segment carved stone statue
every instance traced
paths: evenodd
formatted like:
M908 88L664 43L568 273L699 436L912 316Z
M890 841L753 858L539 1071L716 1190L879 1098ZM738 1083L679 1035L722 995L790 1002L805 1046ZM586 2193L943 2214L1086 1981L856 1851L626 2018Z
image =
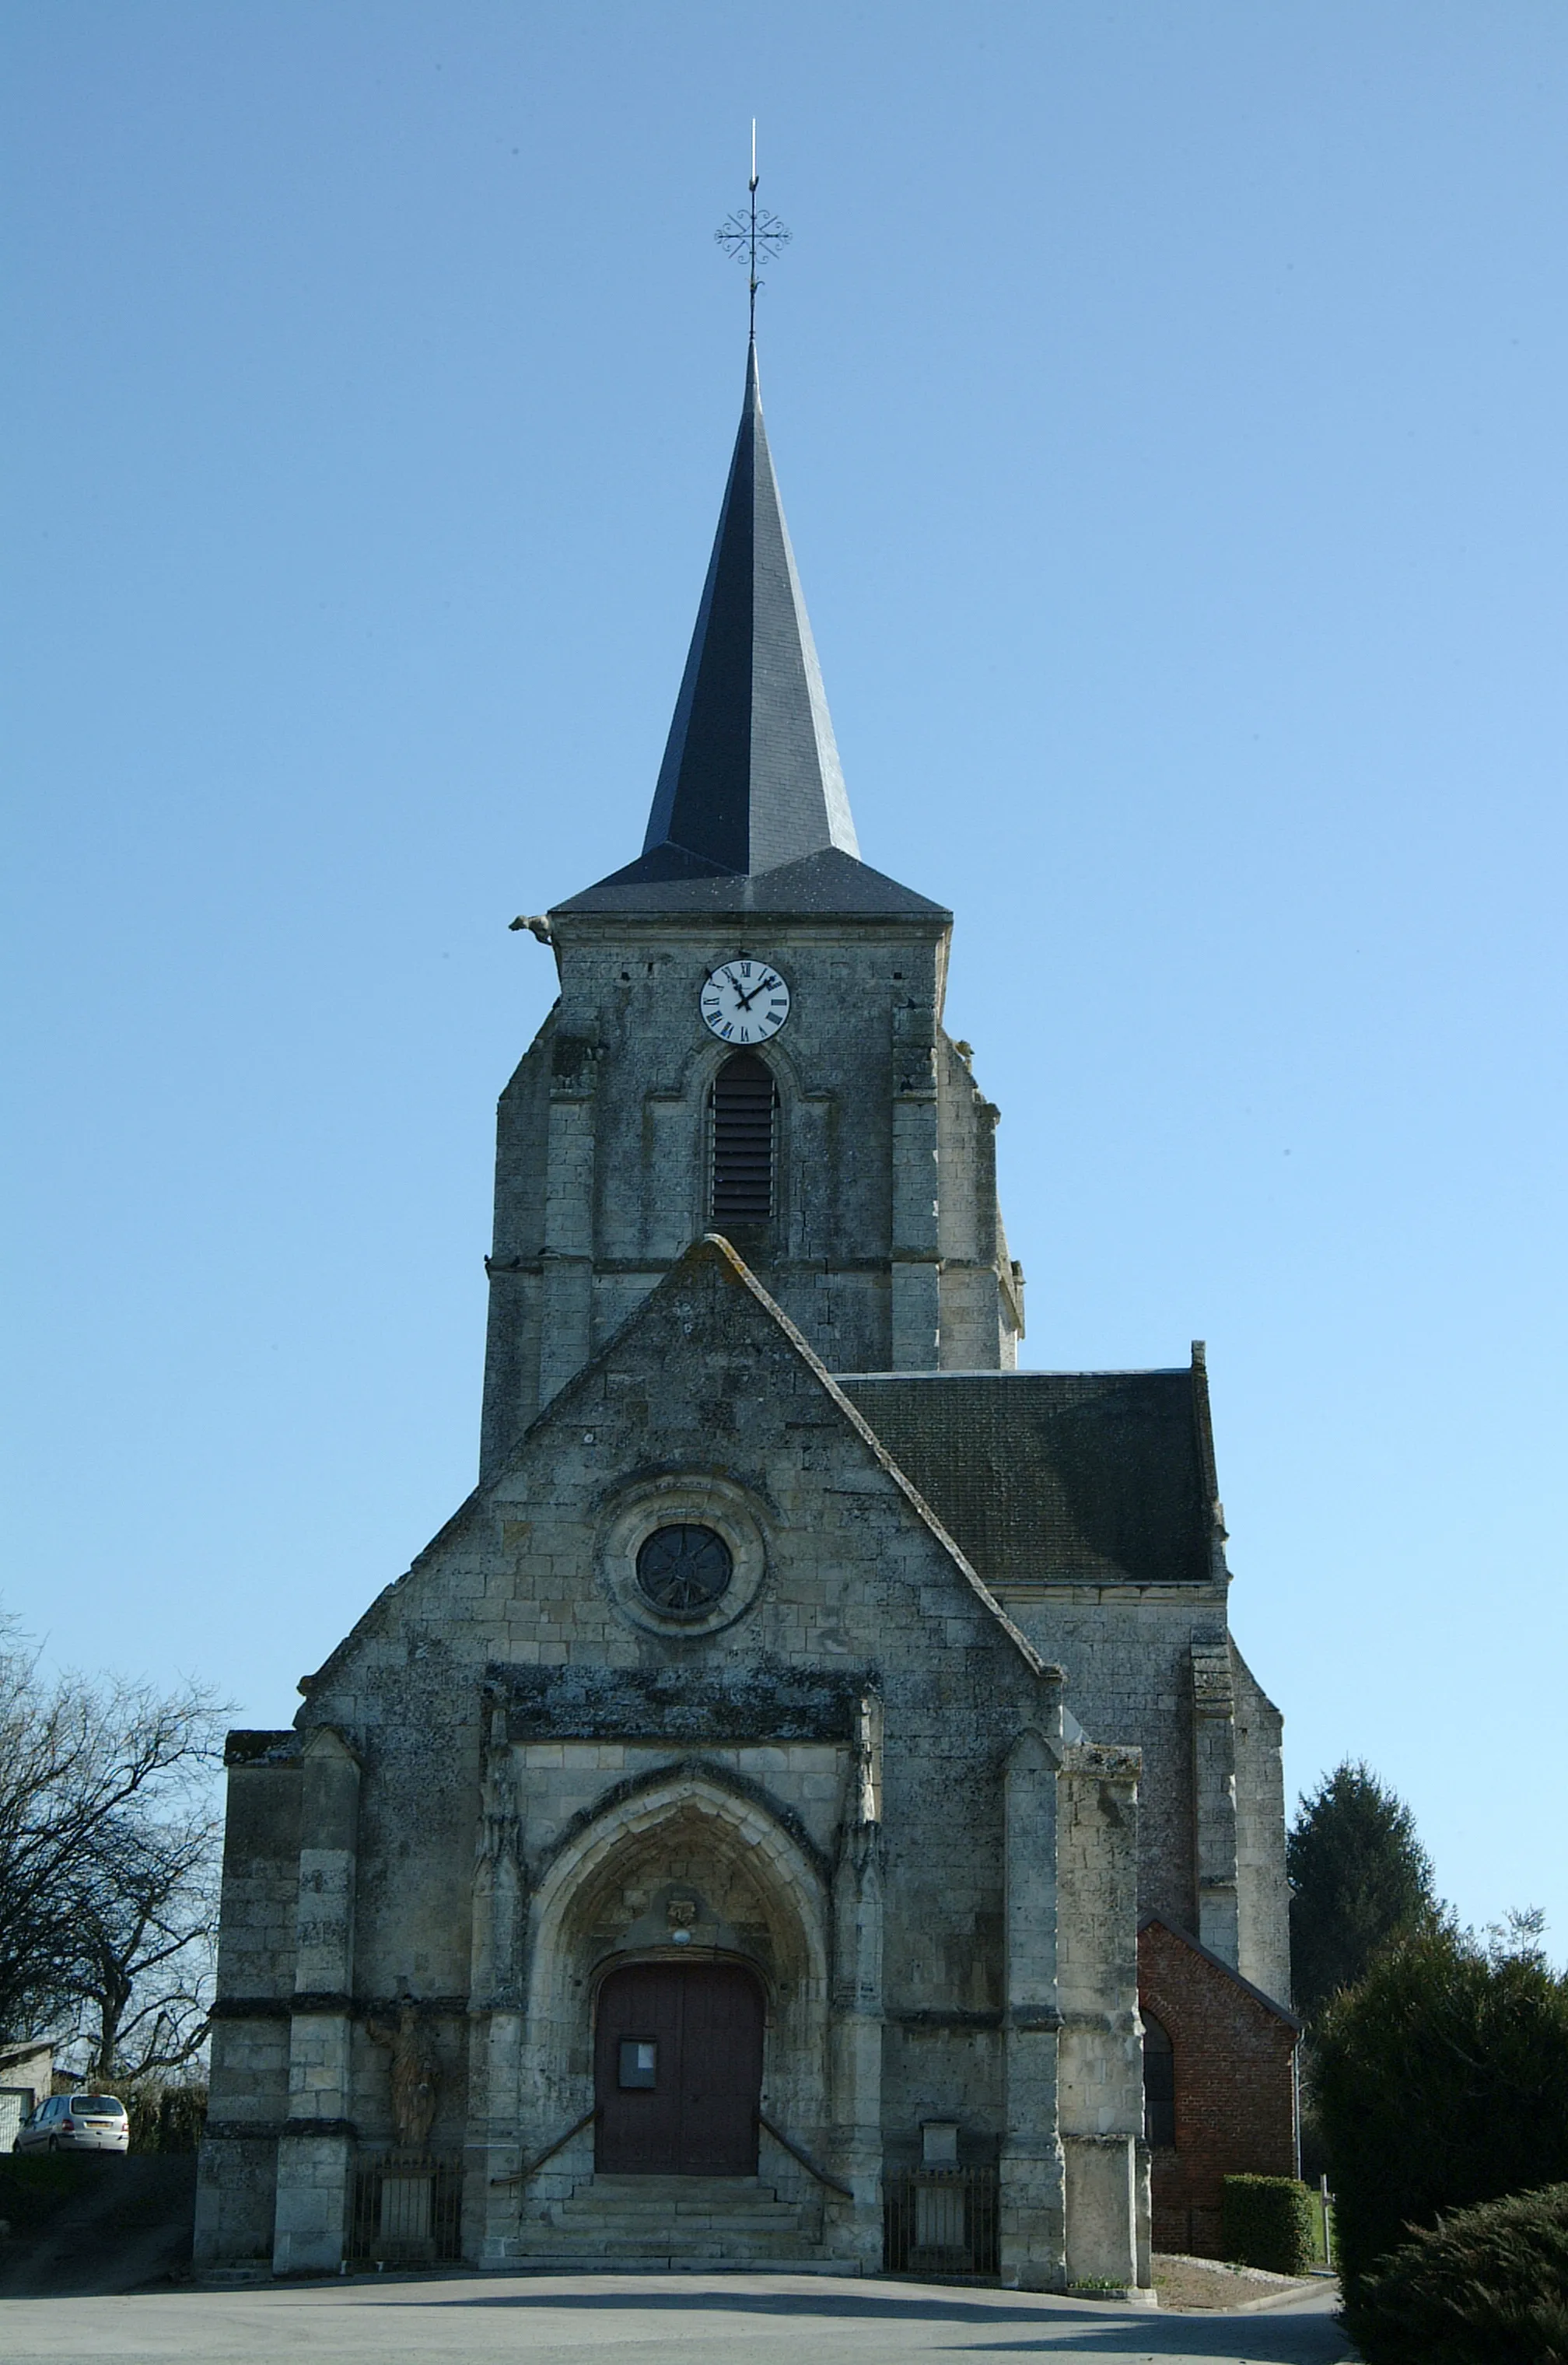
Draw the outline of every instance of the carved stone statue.
M392 2111L397 2145L401 2149L420 2153L427 2149L439 2100L440 2068L433 2040L411 2000L400 2001L396 2025L372 2020L366 2023L366 2032L375 2042L389 2048Z

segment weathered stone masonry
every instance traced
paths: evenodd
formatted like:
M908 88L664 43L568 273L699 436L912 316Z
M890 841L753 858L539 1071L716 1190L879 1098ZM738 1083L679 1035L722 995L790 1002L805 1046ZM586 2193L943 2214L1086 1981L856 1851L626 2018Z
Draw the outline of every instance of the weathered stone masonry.
M561 995L500 1100L480 1485L312 1677L292 1730L232 1735L211 2113L198 2198L197 2257L314 2273L348 2259L465 2257L479 2267L722 2259L982 2271L1030 2288L1091 2279L1148 2292L1151 2233L1138 1926L1184 1933L1206 1979L1282 1999L1287 1978L1278 1718L1234 1650L1203 1355L1176 1372L1056 1374L1017 1371L1024 1291L996 1207L993 1109L941 1021L951 915L861 862L767 447L753 365L721 527L642 857L529 925L554 951ZM714 1080L740 1040L772 1079L755 1213L721 1239L712 1224ZM1241 2045L1231 2086L1213 2000L1170 2035L1196 2044L1231 2146L1276 2153L1289 2044ZM722 1027L700 1006L717 977L730 993Z

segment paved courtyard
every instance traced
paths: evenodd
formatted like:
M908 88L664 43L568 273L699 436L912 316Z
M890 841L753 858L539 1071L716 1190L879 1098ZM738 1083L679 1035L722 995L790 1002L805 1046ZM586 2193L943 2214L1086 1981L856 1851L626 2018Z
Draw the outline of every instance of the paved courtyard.
M1159 2315L1018 2292L781 2275L745 2275L434 2278L228 2291L177 2289L115 2298L0 2301L0 2355L13 2365L75 2365L75 2360L125 2360L133 2365L271 2365L298 2355L320 2365L418 2359L421 2365L468 2365L495 2357L525 2365L900 2365L907 2359L1092 2358L1102 2365L1149 2365L1178 2359L1194 2365L1327 2365L1350 2354L1331 2320L1331 2290L1252 2315Z

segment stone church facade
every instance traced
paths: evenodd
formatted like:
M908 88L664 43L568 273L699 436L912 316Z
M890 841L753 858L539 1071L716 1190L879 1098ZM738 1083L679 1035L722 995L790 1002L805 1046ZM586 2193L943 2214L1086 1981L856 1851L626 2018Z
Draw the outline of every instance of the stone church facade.
M528 925L554 951L561 993L500 1100L481 1467L476 1491L311 1678L292 1728L231 1734L218 1991L197 2221L197 2259L293 2273L460 2256L484 2267L723 2262L991 2273L1025 2288L1093 2280L1148 2293L1152 2203L1187 2247L1224 2166L1288 2171L1294 2131L1279 1719L1234 1648L1204 1363L1131 1374L1019 1372L1024 1287L996 1207L993 1109L941 1020L951 914L861 862L763 425L754 353L719 531L642 856Z

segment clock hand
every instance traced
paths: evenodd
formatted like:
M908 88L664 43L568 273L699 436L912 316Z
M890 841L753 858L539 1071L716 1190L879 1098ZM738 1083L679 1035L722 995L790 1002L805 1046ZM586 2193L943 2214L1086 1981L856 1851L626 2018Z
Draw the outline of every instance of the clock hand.
M770 981L765 978L756 987L753 988L750 993L742 993L737 984L736 991L742 1009L749 1008L750 1004Z

